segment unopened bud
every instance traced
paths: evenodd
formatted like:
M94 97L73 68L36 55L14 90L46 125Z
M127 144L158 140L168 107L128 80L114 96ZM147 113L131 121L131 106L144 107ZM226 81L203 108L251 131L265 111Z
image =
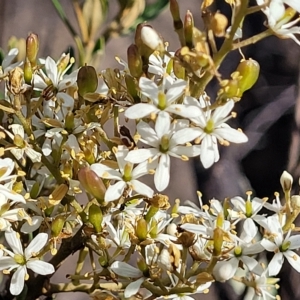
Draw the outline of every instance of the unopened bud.
M61 216L57 216L53 221L51 225L51 233L52 237L58 237L58 236L61 232L64 226L65 221L65 217Z
M184 33L186 45L188 48L192 49L194 45L193 44L193 35L194 21L192 13L188 10L185 16L184 23Z
M75 126L74 117L74 115L72 111L68 111L65 118L65 128L68 132L72 132Z
M128 48L127 51L127 55L128 65L130 72L130 74L134 77L138 78L142 76L143 72L143 64L142 59L139 53L138 48L135 44L131 44Z
M293 209L298 209L299 211L300 207L300 195L295 195L291 196L291 205Z
M215 13L211 20L210 26L213 31L215 36L219 37L223 37L225 34L228 23L228 21L225 15L222 14L217 12L218 13Z
M102 223L103 217L101 209L98 205L94 204L92 204L89 208L89 222L92 224L98 234L99 233L102 231Z
M280 182L283 190L285 192L290 192L292 187L293 181L293 177L286 171L284 171L281 176L280 178Z
M218 256L221 255L222 251L223 239L224 233L222 229L218 227L214 229L214 234L213 238L214 244L214 248L213 252L214 256Z
M256 82L258 78L260 70L260 66L259 66L258 62L250 58L249 60L242 60L238 66L236 71L238 71L241 77L239 80L239 92L238 97L241 97L245 91L251 88Z
M96 90L98 86L98 79L96 71L94 67L90 66L84 66L79 69L77 76L77 78L78 92L80 96L84 97L85 94L90 93L94 93Z
M146 240L148 232L147 227L147 222L144 218L140 218L137 222L136 227L136 235L140 241L142 241Z
M97 200L102 201L104 200L104 196L106 191L106 188L101 178L93 171L88 167L83 167L85 168L80 169L78 173L78 179L85 190L97 199Z
M24 68L24 79L26 84L31 84L31 83L33 72L32 66L29 60L28 59L28 58L25 59Z
M140 271L145 275L147 275L147 274L149 271L149 269L144 258L139 259L137 261L137 265Z
M154 51L156 50L160 50L164 48L162 39L160 37L156 31L152 28L148 26L143 26L141 30L141 39L144 45L145 45Z
M30 33L26 40L26 57L33 68L34 67L36 66L36 60L39 48L39 44L38 35L34 34L35 33Z

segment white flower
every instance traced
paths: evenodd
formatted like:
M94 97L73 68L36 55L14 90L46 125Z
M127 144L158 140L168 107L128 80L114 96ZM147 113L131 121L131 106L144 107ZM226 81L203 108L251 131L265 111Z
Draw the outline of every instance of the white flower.
M226 104L220 107L216 108L213 112L209 111L200 110L200 114L194 118L190 118L192 122L196 125L199 132L199 137L201 141L200 147L201 151L200 159L205 169L212 166L212 164L218 161L220 157L219 154L217 140L222 144L230 142L237 143L243 143L249 141L246 135L240 131L232 128L224 122L231 118L228 115L234 107L234 100L229 100Z
M5 270L11 271L16 269L12 277L10 287L10 291L12 295L18 295L22 292L24 285L24 281L28 277L27 268L33 271L38 274L45 275L51 274L55 271L53 266L49 263L40 260L35 257L40 250L45 246L48 240L48 235L45 233L41 233L36 236L30 243L24 251L22 245L17 233L15 231L5 232L5 237L7 242L13 251L4 248L4 250L9 256L0 257L0 270Z
M172 76L168 76L163 78L163 83L158 87L155 82L147 78L143 77L139 80L139 85L142 95L150 99L151 102L147 103L141 103L135 104L129 108L125 112L125 116L130 119L137 119L145 117L151 114L158 114L164 111L185 117L196 117L199 113L198 108L194 106L190 106L182 104L174 104L175 101L182 96L186 87L187 83L186 81L179 79L175 81L170 77Z
M254 296L259 296L259 299L263 298L263 300L277 299L277 297L273 294L276 294L276 284L279 280L279 278L273 278L267 277L268 275L268 269L267 269L260 275L251 274L251 277L249 285L249 292L247 295L247 299L258 299Z
M125 298L128 298L136 294L140 289L142 283L147 279L144 275L142 271L124 262L115 261L111 266L110 268L113 272L122 277L135 279L137 280L130 280L130 282L125 289L124 294ZM155 252L156 245L147 245L145 248L145 252L146 264L149 265L154 261L157 255L156 250Z
M275 253L273 257L268 266L270 276L274 276L277 275L282 267L285 257L293 268L298 272L300 272L300 257L292 250L300 248L300 242L299 235L295 235L291 236L291 230L289 230L284 239L283 231L281 226L277 218L269 218L270 225L269 227L272 231L273 240L270 240L265 238L261 241L261 245L268 251Z
M12 64L13 60L17 57L18 53L19 52L17 48L12 48L4 58L2 62L2 66L0 66L0 78L1 78L7 75L8 72L17 67L22 65L24 63L22 62L17 62Z
M72 63L67 66L69 67L62 68L58 65L64 60L70 60L67 54L63 54L59 61L55 62L52 58L48 56L45 61L45 67L46 75L41 69L39 74L35 74L33 80L33 85L36 90L41 90L45 89L48 85L52 84L57 91L56 96L57 101L58 100L59 104L65 107L70 107L74 105L74 100L71 96L64 92L66 89L78 85L76 84L78 70L74 71L69 75L65 75L69 68L71 67Z
M237 196L238 197L234 197L230 200L233 205L233 209L228 210L231 218L234 219L239 219L237 220L245 219L243 226L245 231L246 233L247 231L247 227L251 226L255 226L254 221L261 225L266 223L265 222L266 218L262 215L257 214L263 207L267 199L261 199L255 196L252 200L251 197L251 193L248 193L247 200L245 200L241 197ZM253 223L254 224L249 224L249 223Z
M13 202L10 203L8 198L3 192L2 194L0 189L0 231L5 231L10 229L11 227L11 223L25 219L30 220L30 218L23 208L15 208L11 209L11 204L12 206ZM25 203L25 200L22 198L23 201L18 201Z
M0 126L5 132L14 142L18 144L18 146L9 149L10 151L16 158L18 160L24 159L24 154L25 154L30 158L32 162L40 162L42 154L38 152L31 148L29 144L26 140L24 129L22 125L18 124L13 124L8 127L12 130L13 134L9 131Z
M270 0L268 6L262 9L262 10L267 17L268 21L268 25L271 30L278 36L284 38L290 38L294 40L300 46L300 42L295 36L295 34L300 34L300 26L294 26L300 19L298 18L290 22L289 21L295 16L296 12L300 12L300 2L296 0ZM256 0L258 5L262 5L266 4L266 0ZM285 4L289 5L291 8L286 9Z
M95 172L99 177L114 180L118 181L114 184L110 185L105 194L105 201L109 202L120 198L124 191L127 186L139 194L144 195L150 198L153 196L154 191L149 187L145 184L136 179L150 173L149 172L149 167L147 162L140 164L133 169L133 164L125 160L125 158L130 150L123 146L119 146L115 153L116 158L118 163L118 167L119 171L106 166L100 163L96 163L91 165L91 170Z
M185 120L179 120L171 125L169 113L165 112L161 112L158 117L155 124L155 129L151 128L149 124L142 121L137 125L137 132L140 134L142 142L151 146L151 148L145 149L139 149L130 151L125 159L132 163L140 163L147 160L157 160L158 163L156 169L154 177L155 186L158 191L162 191L168 186L170 178L170 156L185 159L199 155L199 149L195 146L181 146L184 144L194 139L198 135L197 131L191 128L187 128L188 124Z

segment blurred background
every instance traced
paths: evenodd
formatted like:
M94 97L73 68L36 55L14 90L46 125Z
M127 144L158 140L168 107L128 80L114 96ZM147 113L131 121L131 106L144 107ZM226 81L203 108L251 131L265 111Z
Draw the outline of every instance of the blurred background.
M300 119L298 81L300 53L300 47L293 41L270 37L243 50L245 56L257 60L261 67L261 74L255 86L250 92L246 92L237 107L238 117L231 123L235 127L241 127L249 138L249 142L242 145L221 148L221 160L208 170L203 169L198 159L184 164L177 160L172 162L172 181L165 193L169 195L172 201L176 198L197 201L195 190L201 190L205 201L214 197L220 200L237 195L244 196L247 190L252 190L255 195L273 200L273 192L281 191L279 180L283 170L288 170L295 178L299 178L299 156L300 150L299 133ZM50 56L57 60L62 53L75 49L74 40L54 8L51 0L29 0L25 1L15 0L0 0L0 47L6 50L9 39L14 36L18 39L27 37L29 31L38 34L40 39L40 57ZM108 67L121 67L113 57L118 56L126 61L126 49L133 41L134 35L131 31L124 36L112 35L99 55L99 59L94 67L99 71ZM167 5L156 18L148 22L169 42L169 50L175 51L180 45L172 25L172 18ZM296 284L300 275L286 265L281 272L280 294L283 299L300 299L300 291ZM217 284L209 294L194 299L218 299L227 300L244 299L244 294L237 295L229 284ZM189 10L193 13L196 28L203 28L200 8L202 0L178 0L181 10L181 18ZM264 14L256 14L245 19L244 37L251 36L263 30ZM227 57L220 72L228 77L236 68L242 56L236 51ZM61 0L60 2L72 26L78 31L72 0ZM118 13L119 8L117 0L109 0L109 10L107 18L104 22L103 28L107 27ZM65 281L64 274L73 272L73 263L65 264L55 276L54 282ZM89 299L87 295L76 293L58 295L56 299ZM230 17L230 9L224 0L217 0L215 8ZM217 89L216 82L212 82L208 88L209 95L213 97ZM299 184L295 182L295 192L299 192ZM146 5L151 5L157 1L146 1Z

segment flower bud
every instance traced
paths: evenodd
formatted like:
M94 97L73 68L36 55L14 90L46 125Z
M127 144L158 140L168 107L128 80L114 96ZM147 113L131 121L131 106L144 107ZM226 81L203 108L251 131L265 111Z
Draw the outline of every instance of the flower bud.
M218 227L214 229L214 234L213 238L214 244L214 248L213 252L214 256L218 256L221 255L223 242L223 238L224 234L223 230Z
M138 78L142 76L143 74L143 64L142 59L139 53L138 48L135 44L131 44L128 48L127 51L127 55L128 65L130 72L130 74L134 77Z
M182 66L181 61L182 57L181 52L181 48L175 52L175 58L173 60L173 71L176 77L180 79L185 79L185 68Z
M147 274L149 271L149 269L144 258L141 258L137 260L137 265L139 269L144 275L149 275Z
M184 33L186 46L191 49L192 49L194 45L193 44L193 35L194 21L192 13L188 10L185 16L184 23Z
M90 223L92 224L98 234L99 233L102 231L102 223L103 217L101 209L98 205L94 204L92 204L89 208L89 218L88 218Z
M65 217L63 216L57 216L53 221L51 225L51 236L54 237L58 237L62 230L64 226L65 221Z
M94 67L90 66L84 66L79 69L77 76L77 78L78 92L80 96L84 97L85 94L90 93L94 93L96 90L98 86L98 79L96 71Z
M32 67L35 67L36 65L36 61L37 55L39 48L39 44L38 35L34 34L35 33L30 33L26 40L26 60L27 58Z
M26 84L31 84L31 83L33 72L32 66L29 60L27 59L29 58L25 58L24 69L24 79Z
M179 22L180 21L182 25L181 17L180 19L180 13L179 6L177 0L170 0L169 3L170 7L170 11L174 22L174 24ZM174 27L177 29L180 29L178 28Z
M88 167L83 167L85 168L80 169L78 173L78 179L85 190L93 196L98 200L103 201L106 190L106 188L101 178L93 171Z
M256 82L258 78L260 70L260 66L259 66L258 62L250 58L249 60L242 60L238 66L236 71L238 71L240 76L241 76L241 79L239 79L239 92L237 96L241 97L245 91L251 88Z
M152 28L148 26L143 26L141 29L141 31L140 36L143 43L145 45L154 51L157 50L162 50L164 47L162 39L160 37L156 31Z
M142 241L146 240L148 232L147 227L148 227L147 224L146 220L144 218L140 218L137 222L136 227L136 235L140 241Z
M284 171L281 176L280 179L280 183L284 192L290 192L292 187L293 181L293 177L286 171Z
M222 14L217 12L218 13L215 13L211 20L210 25L213 32L216 37L223 37L225 34L228 23L228 21L225 15Z
M300 207L300 195L295 195L291 196L291 205L293 209L298 209L299 211Z
M72 132L75 126L74 117L74 115L72 111L68 111L65 118L65 128L68 132Z

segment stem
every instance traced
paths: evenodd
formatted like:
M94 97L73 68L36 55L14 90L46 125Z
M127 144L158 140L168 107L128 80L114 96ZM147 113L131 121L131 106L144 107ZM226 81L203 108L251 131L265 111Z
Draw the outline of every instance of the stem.
M250 38L240 42L236 43L235 42L232 46L232 50L235 50L249 45L254 44L260 40L267 37L272 35L272 33L273 33L271 29L269 29L265 31L253 36Z
M220 49L217 53L213 55L213 65L215 69L216 70L217 70L222 62L225 58L227 54L231 51L232 47L232 43L234 38L235 33L243 19L247 11L248 5L249 0L242 0L240 5L239 10L234 20L229 36L225 38L225 39ZM191 95L197 98L201 95L207 85L212 79L214 75L214 72L206 72L204 76L192 87L191 91Z

